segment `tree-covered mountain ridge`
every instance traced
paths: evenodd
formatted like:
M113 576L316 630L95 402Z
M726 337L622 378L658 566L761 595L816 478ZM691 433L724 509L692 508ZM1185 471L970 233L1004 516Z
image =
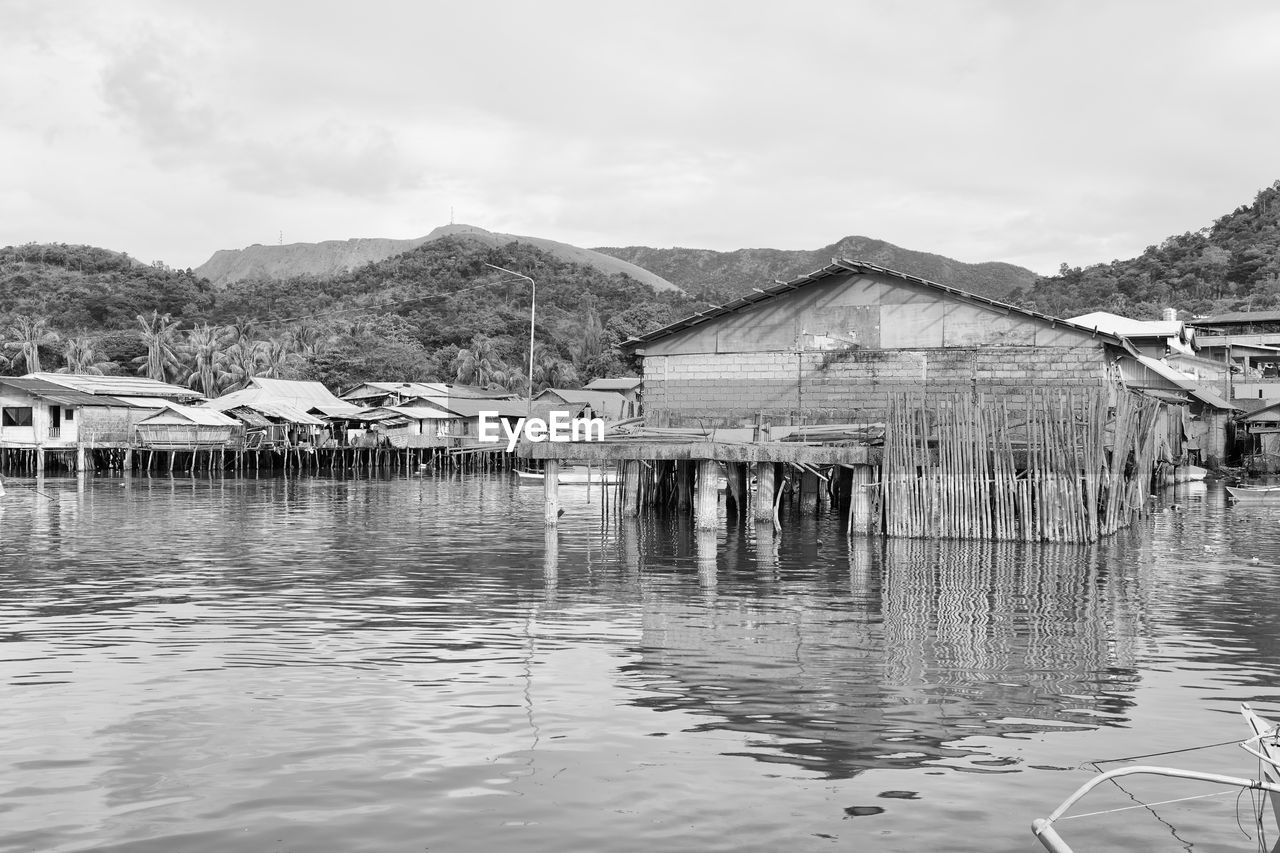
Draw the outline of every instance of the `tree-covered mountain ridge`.
M462 237L494 247L514 242L526 243L566 262L593 267L608 275L622 273L659 291L678 289L675 285L650 271L618 258L546 238L495 233L472 225L452 224L436 228L424 237L410 239L364 238L278 245L257 244L241 249L219 250L193 272L207 279L216 286L247 280L285 279L305 275L322 277L344 275L370 263L376 263L412 250L422 245L451 237Z
M1280 180L1270 186L1257 192L1251 204L1244 204L1200 230L1170 237L1134 258L1078 267L1062 266L1058 275L1040 278L1009 296L1010 302L1064 318L1100 310L1140 319L1158 319L1163 308L1176 308L1183 320L1235 311L1280 309Z
M906 249L882 240L860 236L848 236L832 244L814 250L746 249L725 252L687 248L656 249L642 246L596 248L597 252L617 257L651 270L696 296L711 301L729 301L780 280L789 280L827 266L833 258L863 261L992 298L1003 299L1032 285L1038 275L1029 269L1002 262L967 263L936 254Z
M252 374L317 379L339 390L365 380L451 380L526 392L532 290L528 282L493 269L499 266L533 278L537 287L534 391L546 386L573 387L594 377L627 372L616 351L618 341L707 307L675 289L659 291L626 275L567 261L522 241L494 246L467 233L427 242L410 251L338 275L242 280L218 287L191 271L140 265L120 253L84 246L34 244L0 249L0 373L19 374L43 368L143 374L189 385L209 395L242 386Z

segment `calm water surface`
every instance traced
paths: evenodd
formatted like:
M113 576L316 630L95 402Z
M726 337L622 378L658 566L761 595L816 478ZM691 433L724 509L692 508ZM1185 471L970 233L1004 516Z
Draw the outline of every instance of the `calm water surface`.
M566 488L560 532L544 532L539 491L501 479L59 479L13 481L0 504L0 851L720 851L1027 851L1039 848L1027 828L1095 770L1087 763L1244 737L1236 706L1246 700L1280 716L1280 510L1225 506L1221 491L1194 485L1166 498L1182 504L1095 548L910 541L847 542L836 520L790 521L777 543L748 527L700 537L677 519L603 523L597 494ZM1248 805L1228 796L1069 821L1060 830L1079 849L1255 850ZM1257 770L1239 748L1224 747L1157 760L1248 777ZM1125 789L1147 802L1206 791L1133 781ZM1134 804L1124 790L1089 799L1090 810Z

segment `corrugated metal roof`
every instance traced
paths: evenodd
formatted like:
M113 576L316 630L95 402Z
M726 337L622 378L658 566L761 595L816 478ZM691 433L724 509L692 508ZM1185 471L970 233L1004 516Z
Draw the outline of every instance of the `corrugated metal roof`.
M160 408L167 404L165 398L155 397L145 397L119 396L115 398L125 402L130 405L142 408Z
M331 417L348 418L357 417L367 410L363 407L347 403L339 404L320 404L309 407L309 411L314 412L318 412L327 417Z
M1238 409L1215 392L1197 389L1195 378L1179 371L1160 360L1146 356L1137 356L1137 361L1150 370L1176 386L1188 395L1214 408L1227 409Z
M262 377L253 377L250 381L251 388L258 389L271 399L287 402L305 409L320 405L350 405L337 397L322 383L314 381L286 380Z
M6 378L0 378L0 384L14 388L32 396L66 407L89 406L124 406L129 405L113 397L97 396L52 383L42 379L28 378Z
M1066 320L1015 306L863 261L834 259L831 264L812 273L756 291L735 301L709 309L622 343L622 348L632 350L642 345L765 301L770 300L831 277L850 274L877 274L889 276L937 291L962 300L983 305L1055 325L1063 325L1091 335L1132 352L1131 346L1124 339L1106 332L1079 326Z
M1068 319L1068 321L1080 326L1127 337L1183 337L1185 326L1181 321L1157 320L1159 321L1137 320L1108 312L1099 311Z
M590 390L600 390L621 391L634 389L642 384L643 379L638 377L622 377L618 378L600 378L594 379L587 383L584 388Z
M1239 324L1275 322L1280 321L1280 311L1261 311L1257 312L1233 312L1199 318L1189 321L1192 326L1206 326L1220 324Z
M547 388L535 398L535 403L541 401L546 394L554 395L566 403L589 405L597 414L620 418L627 404L627 400L622 394L615 391L608 391L572 389L557 389Z
M141 377L47 373L28 374L26 378L37 378L52 382L64 387L96 395L148 397L161 397L177 399L204 399L204 395L190 389Z
M235 419L215 410L204 407L194 407L171 403L166 405L157 412L138 422L139 424L171 422L175 419L195 424L210 426L235 426L240 423Z

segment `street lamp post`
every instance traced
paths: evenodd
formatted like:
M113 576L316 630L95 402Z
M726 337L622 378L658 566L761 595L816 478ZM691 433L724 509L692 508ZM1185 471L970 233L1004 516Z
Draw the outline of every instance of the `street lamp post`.
M491 264L485 263L484 265L491 268L527 281L531 284L531 303L529 341L528 390L528 416L532 416L533 381L534 363L534 343L536 307L536 284L533 278L517 272Z

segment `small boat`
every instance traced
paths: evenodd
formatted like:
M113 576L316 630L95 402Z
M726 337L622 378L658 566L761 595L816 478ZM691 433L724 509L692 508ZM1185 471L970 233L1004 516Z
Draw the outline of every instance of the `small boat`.
M1272 812L1280 829L1280 729L1256 714L1248 704L1242 704L1240 710L1253 736L1240 742L1240 746L1261 762L1260 780L1169 767L1138 765L1122 767L1099 774L1080 787L1058 806L1047 818L1034 820L1032 824L1032 832L1049 853L1073 853L1073 848L1066 843L1055 829L1054 823L1065 817L1067 812L1091 790L1121 777L1143 775L1190 780L1244 790L1266 791L1270 798ZM1198 799L1202 794L1185 798Z
M1225 486L1226 490L1231 498L1237 501L1248 502L1276 500L1280 499L1280 485L1237 485L1235 486Z
M561 485L612 485L619 482L619 475L617 469L585 466L569 466L559 471L557 482ZM522 484L539 485L544 482L546 476L541 472L529 472L516 470L516 474Z

